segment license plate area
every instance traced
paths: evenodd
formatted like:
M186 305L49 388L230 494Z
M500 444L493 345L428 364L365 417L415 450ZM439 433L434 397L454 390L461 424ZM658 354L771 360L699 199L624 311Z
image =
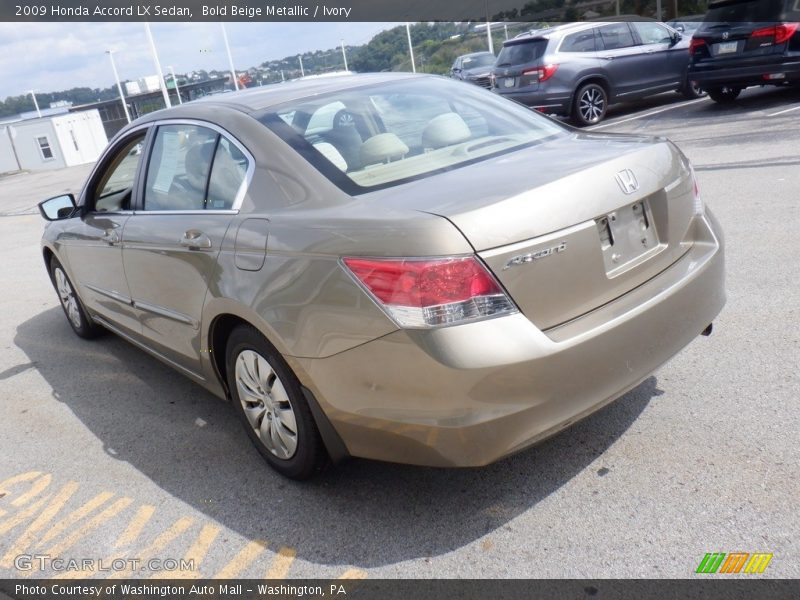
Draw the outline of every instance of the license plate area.
M505 79L504 77L503 85L505 88L509 88L514 87L515 83L515 78L513 77L506 77Z
M613 277L645 261L649 256L658 252L659 242L658 234L653 219L648 200L644 199L603 216L595 220L598 231L607 276Z
M735 54L738 50L738 41L732 41L728 42L717 43L713 46L714 50L714 56L729 54Z

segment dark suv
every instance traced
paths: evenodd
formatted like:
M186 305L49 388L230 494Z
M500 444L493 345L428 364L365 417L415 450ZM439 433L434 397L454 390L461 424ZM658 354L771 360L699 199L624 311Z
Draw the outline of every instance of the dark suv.
M689 41L676 31L657 21L621 21L572 23L531 32L505 42L493 69L493 88L495 92L545 112L569 115L577 125L596 124L604 118L609 103L631 100L676 89L692 99L703 93L687 80Z
M800 0L725 0L711 3L703 24L690 41L690 77L698 86L707 91L712 99L720 103L732 102L744 88L757 85L781 85L800 82Z

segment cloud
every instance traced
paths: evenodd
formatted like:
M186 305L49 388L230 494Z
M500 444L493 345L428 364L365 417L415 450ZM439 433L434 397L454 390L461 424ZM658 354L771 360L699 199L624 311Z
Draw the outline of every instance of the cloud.
M133 79L155 73L143 23L0 23L0 99L13 95L20 95L31 89L47 92L79 87L105 88L113 85L113 76L105 49L116 49L115 59L121 79ZM374 34L396 24L390 23L341 23L337 22L295 23L261 22L254 23L233 22L225 24L236 69L243 69L300 52L321 50L338 46L342 38L348 46L366 43ZM171 65L180 73L201 69L228 70L228 64L219 23L153 23L151 27L162 68Z

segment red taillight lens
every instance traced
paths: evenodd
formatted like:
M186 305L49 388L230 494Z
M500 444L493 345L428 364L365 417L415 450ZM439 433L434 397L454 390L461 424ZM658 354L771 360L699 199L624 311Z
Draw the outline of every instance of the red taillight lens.
M750 38L764 37L774 37L772 44L781 44L789 40L797 30L800 23L786 23L764 28L758 29L752 32Z
M514 311L514 306L484 266L474 257L435 259L386 259L349 257L342 259L345 265L373 296L402 327L427 327L454 323Z
M706 45L706 41L702 39L696 38L692 38L689 47L689 51L690 55L694 55L699 48Z
M554 75L558 68L558 64L549 64L542 67L527 70L522 72L522 76L532 76L536 77L539 82L543 82L548 80Z

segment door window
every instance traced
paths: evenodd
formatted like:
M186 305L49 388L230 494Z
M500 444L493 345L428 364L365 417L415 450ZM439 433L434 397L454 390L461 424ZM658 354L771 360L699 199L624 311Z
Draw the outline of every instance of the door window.
M110 160L106 169L93 188L93 206L95 211L102 212L112 212L130 209L133 186L138 166L141 161L145 132L143 131L126 140Z
M610 50L630 47L634 45L633 37L627 23L614 23L599 28L600 35L605 49Z
M633 25L637 32L642 44L646 45L670 43L672 39L669 31L658 23L648 22L634 22Z
M563 52L594 52L596 48L595 45L595 40L594 29L589 29L589 30L579 32L566 36L559 51Z

